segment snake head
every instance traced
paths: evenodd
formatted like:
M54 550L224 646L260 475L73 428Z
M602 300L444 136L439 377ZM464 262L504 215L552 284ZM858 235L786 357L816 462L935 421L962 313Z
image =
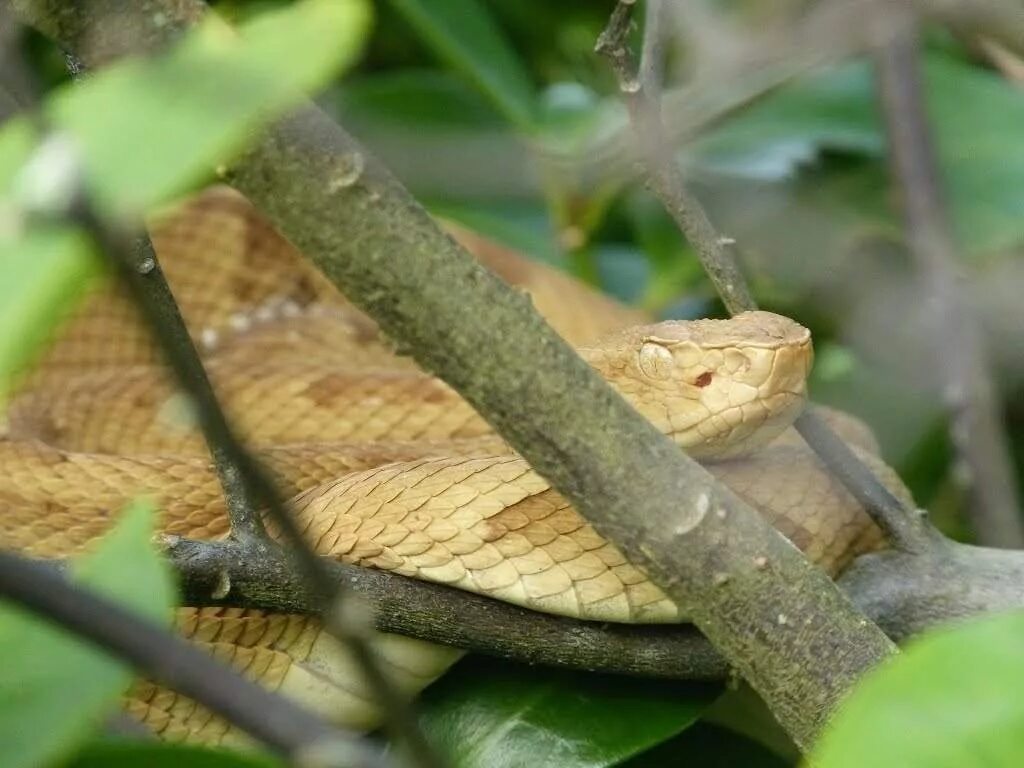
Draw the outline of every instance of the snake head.
M791 424L806 403L806 380L813 358L810 331L788 318L768 312L745 312L726 320L669 321L630 329L589 348L581 353L632 405L694 457L723 458L748 453L770 442Z

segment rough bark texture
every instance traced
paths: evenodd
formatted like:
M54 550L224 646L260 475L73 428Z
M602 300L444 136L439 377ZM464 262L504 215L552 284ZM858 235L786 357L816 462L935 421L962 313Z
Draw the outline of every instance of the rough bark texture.
M715 680L727 678L730 665L692 625L631 625L590 622L547 615L467 592L390 573L334 563L330 565L333 576L376 609L375 624L380 631L393 632L521 662L652 677L693 680ZM1024 608L1024 553L960 545L938 535L925 553L886 551L860 557L839 579L839 587L897 643L931 628L989 612ZM317 606L293 568L281 557L243 544L172 539L167 542L169 559L180 575L183 597L190 606L229 605L312 614Z
M607 537L690 612L697 625L762 696L798 744L810 744L839 700L868 668L895 652L895 646L842 595L832 582L747 506L637 414L534 312L528 299L479 265L439 229L392 176L318 109L308 105L266 131L226 176L355 303L367 311L399 347L458 390ZM40 4L18 1L14 7L92 65L115 51L75 48L99 19L94 6L110 10L117 3ZM172 12L191 14L198 3L174 2L161 11L162 29L174 31ZM159 3L122 3L121 17L152 15ZM132 49L159 36L146 33L110 43Z
M660 678L695 680L720 680L728 676L728 665L693 625L631 625L590 622L543 614L479 595L384 572L331 562L333 576L375 609L375 625L381 631L392 632L522 662ZM313 613L317 605L292 566L282 559L242 544L173 540L168 542L167 555L180 575L184 602L190 605L233 605L264 608L280 612Z

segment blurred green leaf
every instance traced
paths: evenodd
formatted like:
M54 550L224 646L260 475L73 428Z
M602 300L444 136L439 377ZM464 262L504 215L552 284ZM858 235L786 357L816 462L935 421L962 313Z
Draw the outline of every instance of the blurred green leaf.
M643 251L628 243L621 244L603 244L594 248L594 257L600 286L605 292L630 305L638 302L643 298L652 276L651 263Z
M503 126L504 121L487 100L462 80L447 72L421 69L407 69L394 72L377 73L348 81L334 94L337 110L346 125L376 126L383 123L404 127L407 131L440 130L458 128L493 128Z
M128 686L132 677L130 668L42 619L7 604L0 604L0 737L5 768L29 768L49 763L69 751L91 732ZM153 510L149 505L135 504L128 509L113 531L103 538L94 552L75 565L75 579L155 621L167 622L175 598L169 569L152 546Z
M522 128L531 128L534 119L535 99L532 86L524 67L483 3L473 0L391 0L392 4L409 22L439 57L476 85L510 121Z
M615 764L670 737L692 724L718 692L710 687L524 667L480 658L469 658L427 691L421 706L426 733L450 758L454 768L499 768L525 766L558 766L562 768L596 768Z
M0 220L0 318L0 414L18 376L33 358L59 321L74 307L75 302L101 270L100 262L95 256L88 238L76 230L65 227L37 227L25 232L9 232L5 238ZM9 226L17 230L23 225L13 220ZM0 199L0 219L4 215Z
M928 106L954 222L961 243L968 253L976 255L1011 247L1024 241L1024 144L1020 139L1020 128L1024 121L1024 90L1004 78L948 56L935 54L928 57L925 70Z
M6 218L17 214L13 209L13 201L6 200L13 192L13 186L18 173L30 156L36 138L34 129L28 121L19 119L12 119L0 126L0 237L12 223Z
M693 148L703 169L761 179L776 179L788 177L803 164L813 161L823 149L829 149L876 155L884 152L884 141L874 103L874 89L871 71L865 63L855 62L797 80L755 103L696 142Z
M951 204L951 215L965 254L976 256L1024 243L1024 145L1019 140L1019 127L1024 119L1024 91L1004 78L964 62L948 53L930 52L924 59L927 106L935 139L944 187ZM762 99L698 141L693 148L697 167L704 171L765 180L783 179L819 157L823 150L837 150L880 158L886 153L884 133L877 112L872 74L867 62L853 62L795 82Z
M81 148L90 186L105 209L114 214L136 213L180 191L239 150L254 129L299 100L303 91L320 85L339 68L351 62L359 51L368 26L370 11L365 0L307 0L282 10L263 14L235 32L211 15L166 57L121 63L62 90L51 99L46 112L57 126L66 130Z
M910 644L903 653L869 674L849 696L814 750L812 762L821 768L861 768L872 765L897 765L901 768L1015 768L1024 762L1024 700L1015 694L1024 686L1024 653L1020 652L1024 633L1024 612L981 619L955 628L934 632Z
M279 761L253 753L243 753L231 750L171 744L151 743L91 744L64 764L61 768L275 768L284 765Z

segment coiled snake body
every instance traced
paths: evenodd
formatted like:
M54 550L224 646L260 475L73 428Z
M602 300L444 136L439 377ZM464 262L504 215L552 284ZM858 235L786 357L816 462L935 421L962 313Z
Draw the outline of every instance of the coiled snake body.
M152 239L227 413L293 496L292 506L319 552L356 564L452 585L538 610L601 621L668 622L685 620L686 607L675 604L596 532L450 388L393 354L367 318L354 310L234 193L214 188L154 222ZM791 320L767 313L749 313L730 320L644 324L644 318L565 278L461 232L460 237L487 265L531 293L538 309L628 401L763 513L815 562L835 574L857 554L880 546L882 537L853 499L824 471L788 426L804 404L811 349L809 333ZM223 500L205 449L130 303L112 287L100 288L67 324L9 409L0 447L0 544L41 556L71 555L100 535L127 501L144 494L159 502L164 531L194 538L218 538L228 533ZM181 632L270 687L295 697L331 719L357 727L373 727L380 717L344 649L311 618L231 608L181 608L176 619ZM240 737L230 726L186 698L147 683L138 683L130 693L127 710L167 738L226 744ZM383 635L379 651L410 695L440 675L461 652L407 638ZM829 418L894 492L909 502L907 490L877 456L870 433L852 418L834 412Z

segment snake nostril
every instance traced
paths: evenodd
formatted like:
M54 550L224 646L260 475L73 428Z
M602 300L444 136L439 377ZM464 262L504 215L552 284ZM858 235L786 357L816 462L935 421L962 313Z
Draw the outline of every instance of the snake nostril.
M694 381L694 385L701 388L708 386L711 382L713 378L713 374L709 371L705 371L705 372L699 375Z

